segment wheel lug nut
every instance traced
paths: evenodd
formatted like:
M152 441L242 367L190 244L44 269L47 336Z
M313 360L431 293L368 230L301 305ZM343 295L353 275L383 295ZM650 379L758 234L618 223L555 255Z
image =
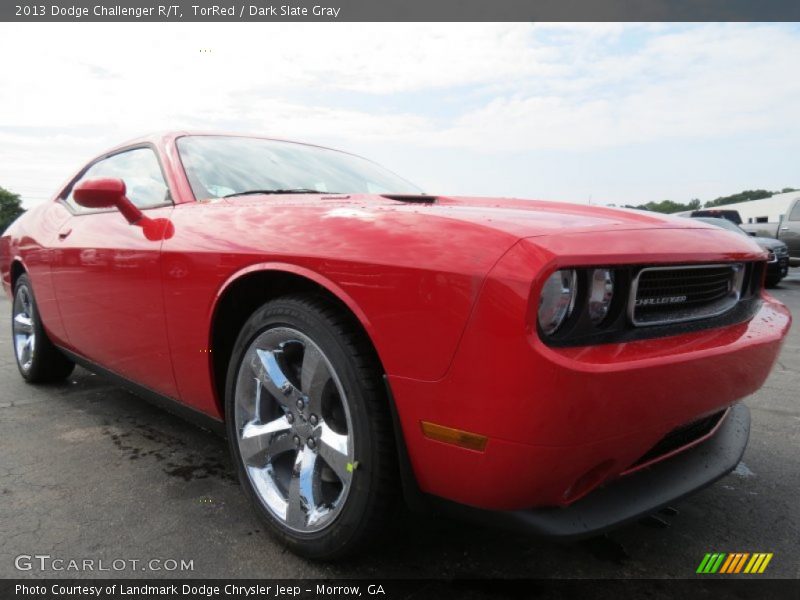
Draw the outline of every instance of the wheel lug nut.
M303 400L302 399L298 399L296 404L297 404L298 409L302 410L303 409L305 405Z
M293 439L295 444L299 446L301 443L300 437L295 435Z
M311 415L309 419L309 421L312 425L316 425L318 423L318 419L316 415Z
M287 413L286 418L288 423L291 424L294 422L294 415L291 413Z
M307 440L307 444L309 448L313 449L316 445L314 438L310 438Z

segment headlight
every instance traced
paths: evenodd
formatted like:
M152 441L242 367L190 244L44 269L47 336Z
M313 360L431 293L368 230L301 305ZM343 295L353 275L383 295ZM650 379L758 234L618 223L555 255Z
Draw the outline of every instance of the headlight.
M539 301L538 322L543 332L547 335L553 334L562 324L571 313L575 303L577 275L575 270L560 270L553 273L544 283Z
M588 307L589 314L591 321L595 324L601 323L607 315L612 301L614 289L613 273L607 269L594 269L591 273Z

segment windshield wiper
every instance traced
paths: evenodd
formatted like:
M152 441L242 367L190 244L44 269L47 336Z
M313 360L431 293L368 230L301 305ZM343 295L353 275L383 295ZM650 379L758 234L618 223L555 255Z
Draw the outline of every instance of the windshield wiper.
M244 195L267 194L336 194L336 192L318 191L320 190L305 188L293 188L289 189L256 189L233 193L223 196L226 198Z

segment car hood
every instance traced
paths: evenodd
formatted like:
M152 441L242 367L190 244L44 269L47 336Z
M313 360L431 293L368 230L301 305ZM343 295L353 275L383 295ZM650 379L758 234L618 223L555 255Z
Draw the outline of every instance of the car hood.
M361 219L387 213L414 213L421 218L428 217L465 222L500 231L518 238L541 236L568 231L573 233L580 232L655 229L713 229L710 225L697 221L638 210L603 207L551 201L502 198L437 196L431 197L411 196L405 197L364 194L322 196L312 194L288 196L259 195L227 198L227 201L239 204L259 204L267 202L282 206L317 207L326 214L344 218Z
M751 237L751 239L764 249L769 249L773 250L779 248L785 247L786 244L774 238L764 237L757 236L759 237Z

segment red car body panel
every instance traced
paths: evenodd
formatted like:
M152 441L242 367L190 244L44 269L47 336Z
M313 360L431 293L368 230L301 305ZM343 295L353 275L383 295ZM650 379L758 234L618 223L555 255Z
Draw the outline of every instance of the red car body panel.
M30 210L0 239L0 270L5 288L10 293L14 268L24 268L30 275L44 325L56 343L132 381L219 419L224 417L212 367L211 330L220 298L239 278L258 271L290 272L314 281L339 298L360 321L378 352L393 394L414 474L422 491L480 508L507 509L569 504L603 482L618 477L672 428L730 405L758 388L767 376L791 321L787 309L765 294L758 313L747 322L690 333L622 343L556 348L544 345L536 332L536 299L544 279L557 268L599 265L702 263L764 260L762 250L745 238L705 224L632 211L535 201L438 197L436 204L409 204L379 196L256 196L196 202L174 145L180 133L138 140L121 147L149 144L158 152L175 205L145 211L148 217L168 219L172 226L164 239L150 240L116 211L74 217L57 199ZM420 422L424 420L489 437L483 453L424 438Z
M766 296L760 311L747 323L671 337L585 347L551 348L542 344L534 330L527 336L518 335L525 324L530 282L520 278L518 257L507 256L490 275L447 378L435 383L392 377L392 389L404 402L399 403L407 442L420 486L428 492L474 506L493 509L520 509L531 506L569 504L584 494L569 495L573 484L595 467L603 465L603 475L582 493L623 472L673 428L722 409L759 388L770 370L792 318L782 305ZM418 422L429 421L488 436L485 452L470 452L423 437Z

